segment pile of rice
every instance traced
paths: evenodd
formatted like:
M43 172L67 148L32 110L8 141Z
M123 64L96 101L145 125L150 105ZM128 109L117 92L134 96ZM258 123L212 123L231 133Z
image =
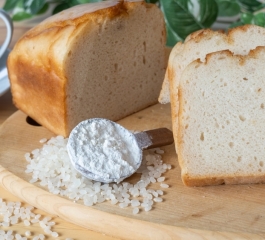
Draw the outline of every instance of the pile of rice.
M137 172L141 174L141 178L135 185L124 181L118 184L113 183L106 184L87 179L75 170L70 161L66 147L68 139L61 136L57 136L49 140L45 139L39 140L43 144L42 148L33 150L31 153L26 153L25 158L29 163L25 172L32 175L31 183L39 182L40 185L48 188L49 192L58 195L66 197L74 201L82 200L85 206L90 206L107 201L110 201L111 204L117 204L121 208L132 207L132 214L138 214L142 208L145 211L150 211L155 203L164 202L162 197L164 193L160 188L167 188L170 186L164 182L165 178L163 175L167 170L172 168L170 164L163 163L161 155L165 152L159 148L144 151L142 164ZM156 189L150 189L151 184Z
M5 201L0 197L0 216L2 216L2 223L0 220L0 240L27 240L28 238L34 240L42 240L46 239L45 234L55 238L56 238L60 235L58 233L52 230L52 229L56 222L51 221L52 217L45 217L39 214L34 214L34 207L29 205L23 206L21 202L11 202ZM24 236L12 230L1 230L10 227L13 225L20 223L21 221L26 227L37 224L43 229L44 234L41 234L35 235L35 236L28 230L25 231ZM71 238L66 238L66 240L74 240Z
M137 173L141 174L140 180L135 185L124 181L118 184L114 183L106 184L87 179L75 170L70 161L66 147L68 139L61 136L50 138L50 140L42 139L39 141L43 144L42 148L33 150L31 153L26 153L25 158L29 163L25 172L32 175L31 183L39 182L41 186L47 187L50 192L54 194L66 197L74 201L82 200L85 206L89 206L109 200L111 204L117 205L121 208L132 207L132 214L138 214L141 210L150 211L155 203L163 202L163 188L167 188L170 186L165 183L163 173L172 168L170 164L163 163L161 155L165 152L158 148L144 151L142 164ZM26 227L37 223L43 230L44 234L39 234L34 237L30 231L25 231L24 236L19 234L12 230L0 230L0 240L25 240L29 239L38 240L44 240L46 234L52 237L56 238L60 235L52 229L56 222L50 221L52 217L44 217L33 212L34 207L30 206L22 206L22 202L7 202L0 198L0 213L3 217L3 222L0 221L0 229L4 228L8 228L18 223L23 222ZM154 190L150 188L150 185L154 186ZM70 237L65 240L73 240Z

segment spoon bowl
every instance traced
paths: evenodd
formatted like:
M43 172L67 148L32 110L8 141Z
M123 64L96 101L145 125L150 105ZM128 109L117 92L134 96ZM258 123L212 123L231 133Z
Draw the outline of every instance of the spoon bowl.
M138 170L142 162L143 153L143 149L167 145L173 143L173 135L171 131L165 128L147 131L134 134L120 125L107 119L99 118L93 118L80 123L74 128L70 134L67 146L67 148L71 162L76 170L86 177L90 179L106 183L115 182L119 182L130 176Z

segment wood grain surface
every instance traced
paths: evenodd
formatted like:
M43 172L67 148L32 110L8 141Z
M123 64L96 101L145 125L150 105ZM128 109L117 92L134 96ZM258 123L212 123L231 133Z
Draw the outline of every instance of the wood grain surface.
M163 148L165 152L163 160L173 165L173 169L166 174L166 181L171 187L165 191L164 202L156 205L151 212L142 212L138 215L133 216L131 209L121 209L108 203L99 204L93 207L86 207L79 203L74 203L67 199L50 194L45 188L41 188L38 184L29 184L30 176L24 173L27 162L23 159L24 153L41 146L39 140L43 137L49 137L54 135L42 127L34 127L27 124L25 120L26 116L13 106L10 90L0 97L0 197L7 201L22 201L38 208L35 212L45 216L52 216L56 224L54 228L59 234L59 239L72 238L76 240L95 239L105 240L124 239L265 239L265 185L222 186L199 188L188 188L183 185L180 178L180 172L175 151L173 144ZM156 105L120 121L122 125L130 129L139 130L145 130L153 128L166 127L171 128L170 113L170 105ZM36 19L16 23L10 48L12 48L16 42L28 29L37 24ZM35 234L44 233L38 225L32 225L25 229L23 222L3 230L13 230L17 233L24 234L27 229ZM5 36L5 28L0 20L0 45L3 41ZM0 7L4 5L4 0L0 0ZM135 181L138 176L133 176L130 180ZM46 240L55 238L46 236Z
M29 184L30 175L24 173L27 163L23 157L25 153L40 147L39 140L44 137L49 138L54 135L44 128L29 125L26 121L26 116L18 110L0 128L0 183L4 188L25 201L49 213L88 229L115 237L125 239L212 239L213 235L217 239L232 239L236 237L240 239L265 239L265 185L249 185L219 186L196 188L185 187L181 180L177 157L173 144L162 148L166 151L162 160L173 165L173 169L166 173L166 181L171 187L165 191L164 203L156 204L151 212L143 212L133 216L131 208L122 209L107 202L91 207L84 206L82 202L74 203L67 199L50 194L46 189L36 184ZM145 130L162 127L171 128L170 111L170 106L158 104L119 121L119 123L130 130ZM133 182L139 177L135 174L129 181Z
M4 95L0 96L0 125L10 116L16 111L17 111L16 107L13 105L12 101L12 97L9 89Z

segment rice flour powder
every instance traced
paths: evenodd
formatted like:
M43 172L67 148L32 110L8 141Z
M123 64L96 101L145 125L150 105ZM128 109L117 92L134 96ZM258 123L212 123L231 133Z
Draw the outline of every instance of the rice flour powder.
M92 119L86 120L77 125L72 131L70 135L67 147L70 158L73 164L79 172L83 173L88 172L95 176L94 180L100 180L103 182L118 182L131 175L138 169L141 163L142 155L142 151L139 147L135 137L132 133L118 124L106 119L96 118Z

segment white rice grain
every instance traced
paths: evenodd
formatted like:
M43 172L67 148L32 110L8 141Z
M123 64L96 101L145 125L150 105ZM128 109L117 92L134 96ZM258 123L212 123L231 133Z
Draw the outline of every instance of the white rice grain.
M152 206L148 205L143 209L147 212L150 211L152 208Z
M39 141L40 143L44 143L48 141L46 140L48 139L44 138Z
M135 207L134 209L133 207L133 214L138 214L139 212L139 208Z
M140 201L138 200L131 200L131 205L132 207L136 207L140 205Z
M162 202L164 200L162 199L163 198L157 197L153 199L155 202Z
M30 222L28 220L24 220L24 225L26 226L30 226Z
M160 155L164 154L164 150L158 149L156 151L157 154L162 154Z
M165 193L161 190L156 190L156 191L159 195L163 195Z
M157 180L157 182L163 182L165 179L165 177L159 177Z
M57 238L59 235L57 232L52 232L51 236Z

